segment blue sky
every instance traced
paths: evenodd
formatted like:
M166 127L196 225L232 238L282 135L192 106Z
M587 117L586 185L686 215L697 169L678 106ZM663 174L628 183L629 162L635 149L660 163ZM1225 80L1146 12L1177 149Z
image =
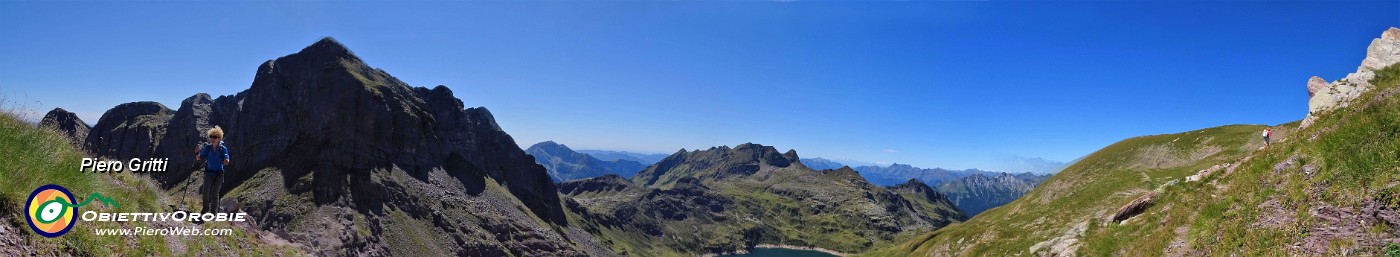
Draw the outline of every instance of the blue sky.
M469 106L486 106L522 147L550 139L576 148L660 152L753 142L797 150L805 157L905 163L926 167L997 169L1009 155L1068 161L1132 136L1179 132L1228 124L1280 124L1300 119L1306 114L1306 78L1316 75L1332 81L1356 69L1369 43L1387 27L1400 26L1400 2L1302 2L826 2L409 2L26 2L0 1L0 93L14 106L41 113L58 106L74 112L91 124L107 109L124 102L154 100L176 109L180 100L199 92L225 96L248 88L258 63L294 52L324 36L335 37L367 62L415 86L447 85Z

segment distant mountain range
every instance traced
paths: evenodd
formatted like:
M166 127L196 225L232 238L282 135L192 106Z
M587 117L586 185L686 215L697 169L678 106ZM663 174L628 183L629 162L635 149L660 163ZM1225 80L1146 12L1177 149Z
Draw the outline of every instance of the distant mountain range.
M839 169L848 165L838 162L818 157L816 158L804 158L799 161L810 168L818 170Z
M630 179L610 175L596 178L561 183L559 187L572 218L569 224L577 224L607 240L613 250L625 255L646 256L677 256L740 251L757 244L781 244L823 248L843 252L855 253L911 235L936 229L966 218L945 196L920 182L886 188L872 184L848 168L820 171L794 164L799 160L796 151L778 152L774 147L747 143L732 148L725 146L693 151L681 150L650 166Z
M1004 173L979 173L938 184L935 189L945 194L959 208L970 216L974 216L986 210L1006 204L1022 196L1052 175L1027 173L1014 174Z
M951 170L940 168L920 168L905 164L896 163L889 166L865 166L853 167L853 169L859 172L871 182L880 185L895 185L903 183L911 179L917 179L926 183L933 185L939 184L975 174L994 174L995 172L981 170L977 169L955 170Z
M1026 172L1038 174L1054 174L1073 163L1054 161L1038 157L1029 157L1010 155L999 159L996 164L992 168L1000 171L1012 173L1019 173Z
M884 186L901 186L915 181L921 183L926 183L949 198L950 202L969 216L975 215L985 210L1011 202L1050 176L1046 174L1039 175L1030 173L1013 174L972 169L964 170L931 169L914 167L906 164L895 164L888 166L863 166L854 168L863 178L874 184ZM535 144L525 151L536 157L536 162L546 167L550 175L557 181L567 181L601 176L607 174L616 174L623 178L630 178L646 166L637 162L624 159L609 161L600 160L591 154L584 154L552 141ZM836 170L847 166L836 161L818 157L799 159L802 164L814 170ZM647 155L615 151L587 150L605 156L638 159Z
M574 150L577 152L587 154L602 161L627 160L634 161L646 165L651 165L670 155L667 154L646 154L623 151L597 150Z
M524 151L535 157L535 162L544 166L553 180L557 182L596 177L614 173L623 177L630 177L649 165L627 159L601 160L590 155L577 152L562 144L551 141L544 141L531 146Z

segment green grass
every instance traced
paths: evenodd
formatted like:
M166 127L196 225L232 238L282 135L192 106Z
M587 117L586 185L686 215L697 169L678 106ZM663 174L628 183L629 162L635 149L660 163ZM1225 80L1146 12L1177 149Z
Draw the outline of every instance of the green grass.
M57 184L70 190L80 201L95 192L113 199L120 205L120 209L98 204L85 205L81 210L103 210L113 212L145 212L168 211L169 195L148 176L129 172L117 173L83 173L78 171L81 159L87 155L74 148L61 133L36 127L19 119L7 110L0 113L0 167L5 167L0 184L0 202L5 224L20 232L25 241L38 252L77 256L161 256L221 253L223 248L232 245L235 249L284 255L297 253L295 249L257 244L257 239L245 233L228 236L171 237L178 243L186 246L187 252L172 252L165 236L136 236L132 237L96 236L92 230L102 228L132 228L139 226L158 228L162 226L137 221L121 223L115 222L85 222L80 220L68 233L56 238L45 238L30 231L23 215L19 213L30 193L40 185ZM205 228L234 228L222 223L206 223Z
M1257 152L1259 126L1227 126L1169 135L1146 136L1125 140L1092 154L1013 203L989 211L962 224L953 225L898 246L871 251L870 256L925 255L935 253L975 256L982 255L1024 255L1029 246L1060 234L1068 225L1081 220L1099 221L1097 213L1114 211L1142 191L1219 163L1234 162L1250 157L1232 173L1218 172L1200 182L1181 183L1164 187L1154 206L1125 223L1090 227L1080 239L1079 254L1096 256L1115 255L1165 255L1164 250L1176 245L1191 255L1283 256L1315 253L1294 251L1293 244L1310 236L1309 228L1323 224L1307 210L1322 204L1350 210L1358 209L1364 201L1375 200L1391 208L1400 207L1400 100L1396 96L1400 82L1400 65L1378 70L1372 89L1344 108L1326 113L1308 128L1298 129L1298 122L1275 126L1275 145ZM1400 255L1400 244L1377 245L1363 238L1393 238L1395 228L1382 224L1368 227L1369 235L1326 239L1322 250L1325 255L1353 254ZM1222 146L1220 153L1172 167L1152 167L1138 162L1133 153L1165 144L1173 155L1183 156L1211 145ZM1265 204L1277 200L1279 211ZM1293 165L1279 165L1292 159Z

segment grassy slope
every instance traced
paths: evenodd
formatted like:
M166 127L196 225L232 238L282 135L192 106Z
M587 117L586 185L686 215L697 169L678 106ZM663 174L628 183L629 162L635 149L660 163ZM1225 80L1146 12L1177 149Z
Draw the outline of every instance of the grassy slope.
M296 255L299 250L279 245L261 243L254 234L227 223L207 223L200 228L232 228L236 234L228 236L201 236L179 237L149 236L124 237L94 235L94 228L133 228L139 226L162 228L169 224L150 224L146 222L86 222L79 220L71 232L57 238L46 238L30 232L21 210L29 194L37 187L46 184L56 184L68 188L81 202L94 192L99 192L117 202L122 208L116 209L96 203L83 207L78 211L101 210L112 212L139 212L168 211L172 197L162 190L148 177L129 172L96 174L78 172L80 162L86 155L72 147L61 133L39 128L19 120L12 113L0 112L0 163L0 175L6 179L0 180L0 219L14 231L20 231L24 241L40 254L87 256L109 255L128 256L215 254L220 255L243 254L276 255ZM184 228L192 224L176 224Z
M1392 66L1380 72L1376 88L1354 101L1352 106L1325 115L1310 127L1296 132L1297 122L1276 127L1276 144L1262 151L1253 151L1260 143L1256 136L1262 126L1226 126L1177 134L1140 137L1122 141L1090 155L1011 204L991 210L964 223L951 226L900 245L871 252L875 256L946 254L969 255L1014 255L1027 253L1033 245L1059 235L1079 222L1086 222L1077 253L1088 255L1160 255L1193 254L1268 256L1321 253L1331 255L1362 252L1380 253L1387 244L1374 238L1395 238L1397 231L1383 223L1369 225L1359 238L1329 237L1323 249L1294 248L1295 244L1338 224L1327 223L1308 211L1323 205L1355 210L1366 200L1376 200L1393 212L1400 204L1400 99L1395 98L1400 67ZM1164 186L1159 200L1142 214L1121 224L1103 222L1113 211L1145 192L1170 181L1220 163L1236 162L1249 157L1232 172L1218 172L1202 181ZM1220 153L1186 163L1155 168L1143 167L1133 153L1166 143L1179 155L1189 155L1192 150L1211 145L1226 146ZM1310 173L1301 171L1311 164ZM1216 138L1205 143L1203 137ZM1292 164L1280 165L1293 158Z

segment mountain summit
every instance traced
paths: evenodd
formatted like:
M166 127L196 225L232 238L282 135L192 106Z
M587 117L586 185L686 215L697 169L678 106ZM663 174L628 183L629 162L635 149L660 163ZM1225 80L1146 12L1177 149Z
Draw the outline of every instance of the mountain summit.
M222 198L258 219L261 228L286 234L289 241L307 243L315 252L354 255L466 255L470 256L533 255L609 255L588 234L568 226L557 191L549 176L496 123L492 114L483 107L467 108L446 86L412 87L382 70L370 67L341 43L327 36L296 53L261 63L249 89L235 95L212 98L204 93L189 97L174 111L153 103L126 103L103 115L87 139L96 154L107 156L170 158L171 171L161 177L166 188L189 187L202 181L193 151L208 129L217 125L226 130L225 141L233 156Z
M732 148L727 146L713 147L706 150L687 151L683 149L638 173L630 182L614 175L561 183L570 218L579 217L571 222L610 240L617 251L631 255L698 255L742 251L759 244L782 244L822 248L840 252L858 252L918 233L930 231L964 219L964 215L943 195L920 183L894 188L886 188L871 184L850 168L817 171L802 165L796 151L779 152L775 147L745 142Z

